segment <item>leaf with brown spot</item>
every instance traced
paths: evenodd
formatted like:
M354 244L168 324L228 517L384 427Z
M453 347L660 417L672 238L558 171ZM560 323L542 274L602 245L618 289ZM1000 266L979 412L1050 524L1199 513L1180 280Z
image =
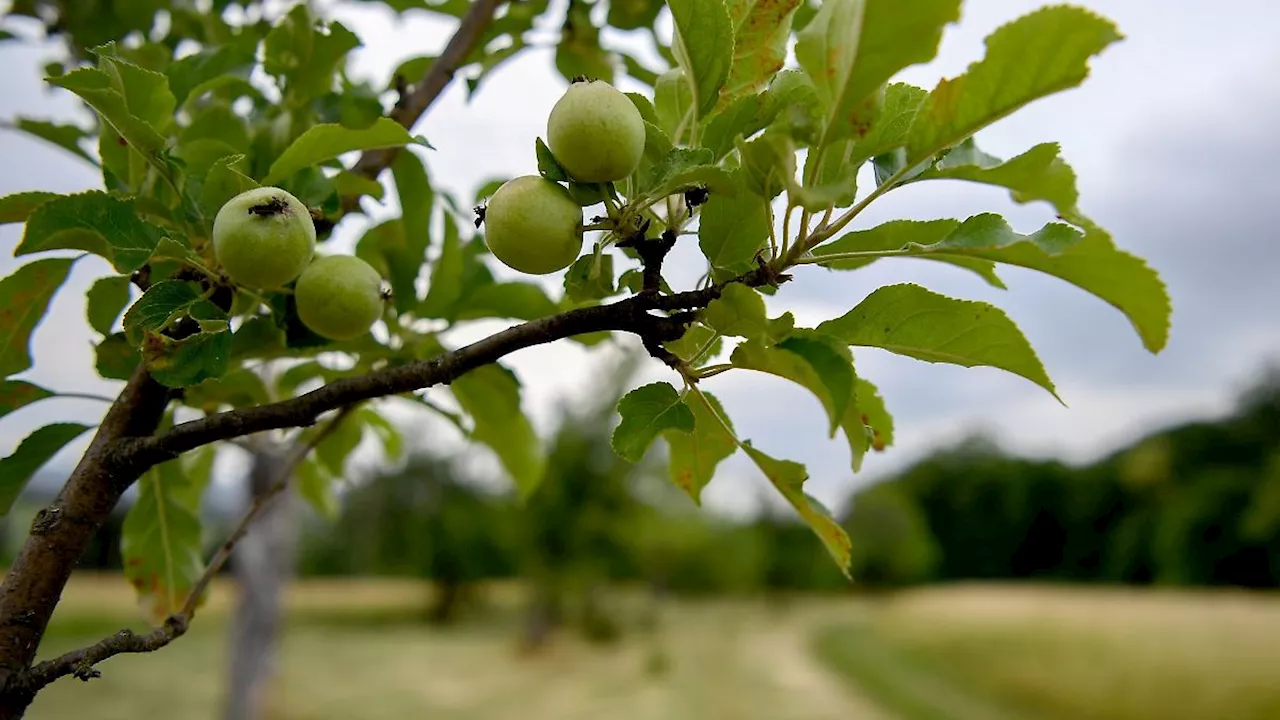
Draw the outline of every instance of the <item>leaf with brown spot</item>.
M768 83L783 67L786 55L786 44L791 32L792 17L803 0L728 0L727 5L734 28L734 54L729 77L721 90L718 108L722 108L737 98L755 93Z
M31 334L43 318L54 294L66 279L75 259L55 258L35 261L21 267L11 275L0 281L0 375L7 377L26 370L33 366L29 348Z
M54 393L44 388L26 381L16 380L5 380L0 386L0 419L12 412L25 406L54 395Z

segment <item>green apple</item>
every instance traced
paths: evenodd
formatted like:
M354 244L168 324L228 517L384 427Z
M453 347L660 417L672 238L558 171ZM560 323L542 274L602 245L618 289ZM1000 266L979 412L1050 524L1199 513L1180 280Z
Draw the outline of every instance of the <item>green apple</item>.
M308 208L294 196L283 190L273 187L259 187L239 194L224 204L215 217L212 234L214 254L223 271L235 283L251 287L270 289L280 288L298 277L311 260L316 240L314 225Z
M319 335L334 340L354 339L367 332L383 314L382 278L375 269L362 259L347 255L333 255L316 258L302 273L295 287L295 301L299 317L306 326Z
M631 175L638 168L645 147L646 133L643 119L638 109L626 95L606 82L598 81L572 83L552 110L548 118L547 145L556 159L573 180L589 183L620 181Z
M484 214L485 236L488 247L494 256L509 267L524 273L535 275L549 274L568 267L580 255L583 239L582 209L563 186L538 176L529 175L515 178L502 185L489 200Z

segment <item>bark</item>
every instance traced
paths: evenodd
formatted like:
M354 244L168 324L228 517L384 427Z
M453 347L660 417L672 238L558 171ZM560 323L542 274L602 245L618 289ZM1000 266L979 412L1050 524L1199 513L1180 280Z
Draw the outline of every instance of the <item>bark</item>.
M268 504L249 531L236 547L232 559L239 595L231 622L227 697L223 717L227 720L262 720L269 717L270 692L276 675L276 663L283 616L283 592L293 570L296 551L296 494L282 492ZM281 447L269 445L254 451L249 480L252 502L265 498L284 473L288 471L289 453Z

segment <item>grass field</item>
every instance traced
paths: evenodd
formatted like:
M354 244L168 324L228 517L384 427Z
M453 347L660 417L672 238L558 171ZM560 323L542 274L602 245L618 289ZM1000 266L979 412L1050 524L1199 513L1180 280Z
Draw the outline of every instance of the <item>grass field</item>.
M522 657L514 650L515 619L502 609L511 594L499 592L495 614L453 630L435 631L417 622L426 589L411 583L361 581L356 583L303 583L289 597L291 618L282 653L275 720L442 718L458 720L616 718L620 720L886 720L884 716L810 656L806 644L811 629L819 624L854 619L862 606L846 601L803 601L782 614L758 601L670 604L655 637L635 633L619 646L599 648L564 639L537 657ZM224 678L226 589L220 587L188 635L154 655L116 657L102 665L103 678L87 683L64 679L39 696L28 716L36 720L81 718L96 720L212 720L219 717L219 695ZM86 578L74 580L56 617L44 655L97 639L136 615L128 586L117 578ZM665 673L653 673L654 664L665 665Z
M923 590L899 595L852 623L844 623L814 635L816 654L905 720L1004 720L1012 718L1063 720L1272 720L1280 717L1280 597L1242 593L1190 593L973 586Z
M298 583L288 597L289 617L275 697L274 720L441 718L452 720L566 720L596 718L635 720L1253 720L1280 719L1280 597L1242 593L1180 593L988 586L937 588L909 592L878 601L843 598L796 599L781 609L761 601L669 602L656 634L630 628L623 644L602 648L563 638L542 655L526 658L515 651L515 587L493 588L487 613L450 630L433 630L419 621L428 588L414 582L363 581ZM28 717L43 720L81 718L97 720L215 720L224 676L227 588L219 585L190 634L154 655L117 657L100 666L105 677L86 684L64 679L39 696ZM75 578L55 618L42 655L85 644L125 625L140 626L130 588L116 576Z

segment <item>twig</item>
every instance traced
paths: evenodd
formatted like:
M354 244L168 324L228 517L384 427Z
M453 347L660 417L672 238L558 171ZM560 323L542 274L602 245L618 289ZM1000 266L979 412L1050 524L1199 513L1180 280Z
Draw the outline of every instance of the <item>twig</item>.
M389 116L407 129L412 128L450 83L458 69L463 65L476 47L497 10L507 0L475 0L463 18L454 34L422 80L404 90ZM393 147L364 152L352 169L353 173L373 180L394 161L403 148ZM358 196L344 196L341 201L344 212L357 208Z
M128 629L124 629L92 645L65 653L59 657L35 665L15 682L31 693L68 674L85 681L101 676L95 665L117 655L152 652L164 647L187 632L196 612L200 599L230 557L235 547L274 499L287 488L297 467L316 446L332 433L358 405L350 405L340 409L330 421L307 441L297 443L268 491L255 499L238 524L211 559L201 576L193 586L181 610L165 619L163 624L144 635L138 635Z

